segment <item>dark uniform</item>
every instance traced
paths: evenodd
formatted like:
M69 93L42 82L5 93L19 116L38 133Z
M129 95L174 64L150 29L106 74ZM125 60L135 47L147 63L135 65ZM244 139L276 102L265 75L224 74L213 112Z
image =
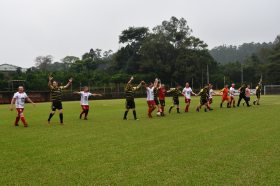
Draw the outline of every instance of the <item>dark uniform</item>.
M135 109L135 100L134 102L135 93L132 86L131 85L127 85L125 89L126 106L126 109Z
M160 103L158 97L158 88L154 88L154 100L156 105L159 105Z
M239 98L237 106L239 106L242 99L244 99L248 107L249 105L249 103L247 98L245 94L246 94L246 88L247 87L243 86L240 88L240 91Z
M50 98L51 96L52 106L52 111L54 111L58 109L59 110L63 109L62 104L62 93L63 87L51 87L50 90L51 88Z
M173 104L175 105L179 105L179 96L181 95L181 91L177 88L176 88L170 92L174 93L173 94Z
M208 101L209 97L209 89L208 88L204 88L199 92L200 98L200 103L201 105L205 105Z
M261 85L257 85L256 88L256 95L258 99L260 99L261 93Z

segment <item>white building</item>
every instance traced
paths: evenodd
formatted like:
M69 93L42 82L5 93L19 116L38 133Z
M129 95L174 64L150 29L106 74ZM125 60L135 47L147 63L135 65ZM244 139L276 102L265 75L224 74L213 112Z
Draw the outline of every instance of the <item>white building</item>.
M22 72L26 72L27 69L16 66L9 64L1 64L0 67L0 72L16 72L19 67L21 71Z

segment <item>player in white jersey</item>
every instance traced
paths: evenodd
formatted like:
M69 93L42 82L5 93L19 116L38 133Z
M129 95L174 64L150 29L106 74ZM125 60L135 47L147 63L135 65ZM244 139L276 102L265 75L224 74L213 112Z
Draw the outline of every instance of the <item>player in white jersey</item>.
M209 110L213 110L210 106L213 102L213 96L216 95L216 94L213 89L213 85L209 83L208 88L209 86L209 93L208 104L208 108Z
M154 90L158 85L158 79L156 78L153 84L152 81L149 85L148 87L145 83L144 85L146 88L147 96L148 112L148 117L151 118L152 118L152 114L151 116L152 112L156 109L156 106L154 98Z
M87 120L87 118L89 111L89 97L92 96L102 96L101 94L97 94L91 93L90 94L89 89L86 85L83 90L83 91L78 92L74 92L74 94L79 94L81 96L80 103L80 104L82 108L82 112L80 113L80 117L79 117L81 120L84 113L84 120Z
M14 103L17 111L17 114L16 119L14 124L15 126L19 126L18 123L20 119L24 125L24 127L28 127L28 125L25 119L23 112L24 112L24 108L25 102L26 100L34 105L35 105L34 103L27 95L24 91L23 85L18 87L18 92L15 93L11 101L11 105L10 110L13 111Z
M232 84L229 91L230 99L229 107L232 107L230 106L235 107L235 93L236 93L239 91L235 89L235 85L233 82Z
M190 88L188 81L185 85L185 87L182 92L182 94L185 98L186 107L185 108L185 112L188 112L189 111L189 107L191 102L191 95L192 95L196 96L197 95L193 92L191 86Z

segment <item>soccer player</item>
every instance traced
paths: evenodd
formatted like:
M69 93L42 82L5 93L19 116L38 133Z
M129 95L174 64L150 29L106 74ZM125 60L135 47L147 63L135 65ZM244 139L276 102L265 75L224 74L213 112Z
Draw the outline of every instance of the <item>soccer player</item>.
M143 82L140 83L137 87L133 87L132 82L134 80L133 76L132 76L127 84L125 88L126 105L126 109L124 115L123 120L127 120L127 115L130 109L133 110L133 115L135 120L138 120L136 113L135 106L134 95L135 97L135 91L139 89L141 86Z
M25 119L24 114L24 110L25 100L26 100L34 105L36 104L27 96L28 95L24 92L24 88L23 86L19 86L18 88L18 92L15 93L11 101L11 103L10 110L13 111L13 105L15 104L17 112L17 114L16 119L14 124L15 126L19 126L19 120L21 120L24 126L24 127L28 127L28 125Z
M166 92L171 93L172 93L173 97L172 95L173 100L173 104L169 109L169 114L170 114L174 106L175 107L176 105L178 115L180 113L179 100L179 96L182 94L180 90L180 85L177 85L176 88L172 88Z
M208 96L209 94L208 101L208 106L209 110L214 110L210 107L213 102L213 95L217 95L216 94L213 89L213 85L209 83L208 87L209 91L209 92Z
M228 85L225 85L223 89L220 91L222 94L222 100L220 104L220 108L224 107L223 106L223 104L226 100L227 102L227 106L229 109L229 100L228 96L229 92Z
M66 86L59 86L57 81L54 81L52 76L49 76L49 80L48 85L50 89L50 95L52 103L51 110L50 115L49 113L48 123L50 124L51 119L57 110L59 110L60 125L61 124L63 124L63 115L62 98L62 91L63 89L67 89L71 84L72 82L72 78L70 78Z
M185 112L189 112L189 108L191 101L191 95L192 95L196 96L197 95L193 92L191 86L190 88L188 81L185 85L185 88L183 89L182 94L185 98L186 107L185 108Z
M249 103L250 106L250 96L251 94L250 85L247 85L246 89L245 90L245 94L247 102L246 101L243 103L243 107L245 103Z
M145 87L146 87L147 96L148 112L148 117L151 118L152 118L152 112L156 109L156 105L154 99L154 89L157 87L158 83L158 79L156 78L153 84L152 81L149 85L148 87L147 84L144 82L143 82Z
M235 89L235 85L233 82L232 84L229 91L230 97L230 102L229 107L233 106L234 108L235 106L235 93L238 91Z
M261 89L262 89L261 80L260 81L257 85L256 88L256 95L257 99L253 102L254 106L255 104L260 105L259 101L260 103Z
M78 92L74 92L74 94L79 94L81 96L80 103L82 108L82 112L80 113L80 117L78 118L82 119L83 114L84 116L84 120L87 120L87 118L89 111L89 97L92 96L103 96L100 94L91 93L90 94L89 89L86 85L83 89L83 91Z
M205 85L203 89L201 89L199 93L196 95L200 96L200 104L197 106L196 111L199 112L203 105L204 106L205 106L204 112L205 111L206 113L208 108L210 110L209 106L208 106L209 90L209 86L207 85Z
M161 109L161 116L165 116L164 110L165 108L165 99L166 91L165 86L163 83L162 85L160 81L159 84L159 98Z
M158 80L158 84L157 87L154 88L154 98L155 104L158 109L158 114L159 112L161 116L161 112L162 113L160 104L159 99L159 86L160 80Z
M250 106L248 101L246 97L246 85L244 84L238 89L240 93L239 95L239 99L237 105L239 107L241 100L244 99L248 107Z

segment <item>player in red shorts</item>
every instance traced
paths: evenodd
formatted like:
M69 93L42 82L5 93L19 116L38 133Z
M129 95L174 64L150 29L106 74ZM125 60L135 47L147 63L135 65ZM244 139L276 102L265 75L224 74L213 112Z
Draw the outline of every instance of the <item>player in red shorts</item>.
M157 87L158 83L158 79L156 78L153 84L152 81L149 85L148 87L147 84L144 84L144 85L146 88L147 96L148 112L148 117L151 118L152 118L152 112L156 109L156 105L154 99L154 89ZM145 83L144 81L143 83Z
M197 95L193 92L191 86L190 88L188 81L185 85L185 87L182 92L182 94L185 98L186 107L185 108L185 112L188 112L189 111L189 107L191 102L191 95L192 95L196 96Z
M20 119L24 125L24 127L28 127L28 125L26 121L23 113L24 111L25 100L26 100L34 105L36 104L27 96L27 95L24 91L23 85L18 87L18 92L15 93L11 101L11 105L10 110L13 111L13 105L15 104L17 112L17 116L14 124L15 126L19 126L18 123Z
M83 91L78 92L74 92L74 94L79 94L81 97L80 103L82 108L82 112L80 113L80 117L79 117L81 120L84 113L84 120L87 120L88 112L89 114L89 97L92 96L102 96L101 94L97 94L91 93L90 94L89 89L86 85L83 90Z
M229 98L228 97L229 91L227 83L221 91L222 95L222 102L220 104L220 108L224 107L223 106L223 104L226 100L227 102L227 106L229 109Z
M166 91L165 86L163 83L162 85L160 81L159 83L159 90L158 88L159 95L159 99L161 110L161 116L165 116L164 112L165 106L165 97Z

